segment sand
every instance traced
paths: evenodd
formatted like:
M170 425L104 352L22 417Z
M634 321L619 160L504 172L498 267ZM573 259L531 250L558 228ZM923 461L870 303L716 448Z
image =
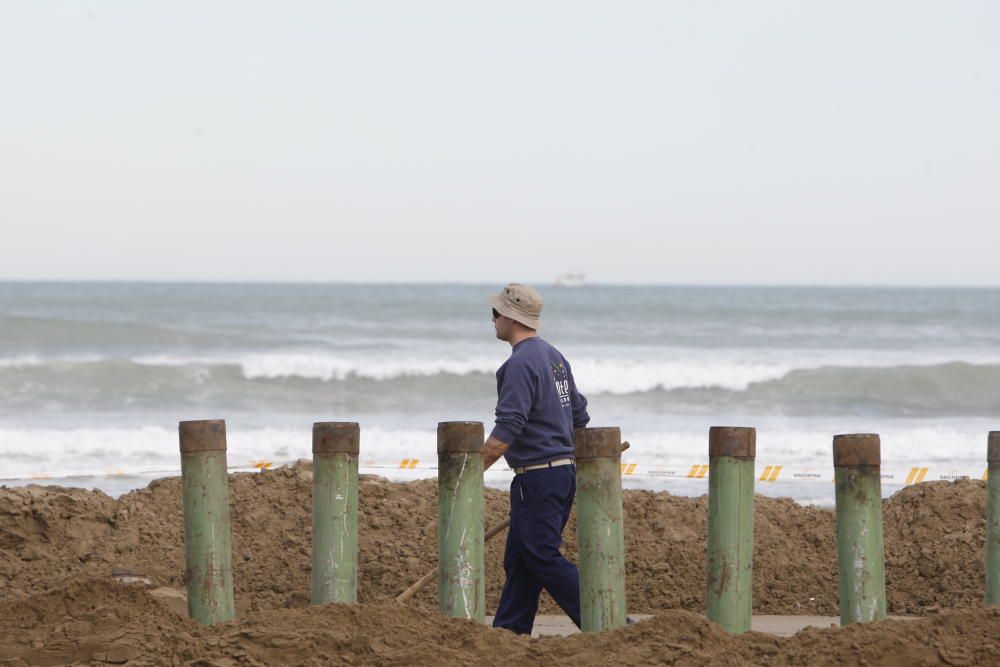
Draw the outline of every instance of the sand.
M0 660L17 657L32 665L94 660L165 662L204 659L209 664L341 661L345 664L459 664L521 661L529 664L619 661L640 664L742 664L831 664L845 656L856 664L983 664L989 657L1000 663L1000 612L982 609L985 502L984 484L978 481L934 482L908 487L884 502L889 613L926 616L916 622L886 622L863 628L805 631L785 641L758 634L735 639L719 633L704 617L706 499L638 491L625 492L628 607L631 612L657 614L651 621L598 637L530 640L438 616L433 584L403 607L391 599L434 566L436 550L436 480L394 484L377 477L364 477L360 488L360 603L358 607L309 608L311 471L307 463L291 467L230 477L238 621L215 628L201 628L177 613L184 566L179 479L165 479L115 500L97 491L35 486L0 490ZM836 550L833 513L787 500L757 497L753 610L769 614L837 614ZM502 535L487 546L487 611L494 610L502 581ZM506 494L487 489L486 523L493 526L506 516ZM125 586L110 579L112 569L130 569L151 578L153 586ZM575 522L566 530L566 555L575 558ZM558 613L546 597L541 612Z
M747 665L975 665L996 664L1000 659L1000 608L945 612L914 621L888 621L839 629L807 629L787 639L758 633L730 637L697 613L675 609L619 631L562 638L528 639L471 622L445 618L416 608L386 602L247 612L234 622L201 627L171 610L143 587L81 577L60 589L0 603L0 661L13 665L48 665L81 662L216 665L333 664L356 665L513 665L629 664L634 665Z

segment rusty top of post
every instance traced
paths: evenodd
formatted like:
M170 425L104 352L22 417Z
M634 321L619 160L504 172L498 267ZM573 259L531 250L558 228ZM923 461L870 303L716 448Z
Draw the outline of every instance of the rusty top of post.
M179 421L179 428L180 450L182 454L207 451L223 451L227 450L226 437L226 427L225 420L197 420L193 421Z
M742 459L754 459L756 451L756 433L755 428L747 427L734 427L712 426L709 433L709 457L725 456Z
M880 438L878 434L845 434L833 436L833 457L835 466L880 466Z
M468 453L481 452L484 444L484 426L482 422L464 421L455 421L451 422L439 422L437 432L437 454L454 453Z
M993 431L989 433L988 440L988 462L992 464L1000 464L1000 431Z
M620 459L622 450L621 430L617 427L605 427L601 428L583 428L574 430L574 446L576 459L611 458Z
M345 453L358 456L360 445L360 428L358 422L314 422L313 430L312 450L314 454L328 454Z

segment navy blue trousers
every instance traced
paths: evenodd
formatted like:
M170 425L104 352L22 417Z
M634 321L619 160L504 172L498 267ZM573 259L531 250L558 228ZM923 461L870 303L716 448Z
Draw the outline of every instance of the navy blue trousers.
M515 476L510 491L510 524L504 558L506 579L492 627L505 628L519 634L530 634L537 611L540 593L544 588L579 628L580 624L580 594L578 568L561 555L562 532L569 518L576 490L575 468L571 465L533 470Z

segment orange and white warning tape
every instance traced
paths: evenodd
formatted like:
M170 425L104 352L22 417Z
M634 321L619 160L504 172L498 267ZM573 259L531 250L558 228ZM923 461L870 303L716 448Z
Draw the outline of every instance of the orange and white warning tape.
M882 468L881 477L883 484L901 486L930 481L966 479L988 479L988 469L982 468L975 470L928 466L915 466L901 469ZM65 470L56 472L31 474L20 477L2 477L0 482L21 481L38 481L81 478L130 476L151 477L177 476L181 472L179 468L134 468L128 469L115 467L98 470ZM709 463L700 463L676 465L623 462L620 467L623 478L639 478L644 477L683 480L687 479L706 480L709 474ZM823 468L777 464L757 464L755 471L756 481L763 483L786 482L834 482L833 467ZM437 465L426 463L422 464L420 459L407 458L394 462L363 461L359 463L359 470L386 470L437 471ZM228 469L234 472L267 470L292 463L296 460L275 460L260 458L229 465ZM497 466L486 473L492 476L497 473L510 475L513 471L505 466Z
M977 470L922 466L899 469L881 469L882 482L891 485L907 485L927 481L969 479L987 480L989 469L983 468ZM758 482L770 483L777 482L832 482L834 478L834 469L778 464L763 465L758 463L755 475ZM649 477L673 479L708 479L709 463L675 466L659 464L654 465L625 462L620 464L622 477ZM372 469L438 470L436 465L422 464L419 459L403 459L397 463L361 462L360 469ZM510 468L502 467L495 471L512 472Z

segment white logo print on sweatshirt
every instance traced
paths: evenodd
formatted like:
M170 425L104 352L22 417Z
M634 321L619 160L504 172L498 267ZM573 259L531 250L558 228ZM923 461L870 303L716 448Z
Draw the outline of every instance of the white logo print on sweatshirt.
M570 384L565 364L561 363L552 362L551 367L555 384L560 401L561 407L570 407L571 403L570 392Z

